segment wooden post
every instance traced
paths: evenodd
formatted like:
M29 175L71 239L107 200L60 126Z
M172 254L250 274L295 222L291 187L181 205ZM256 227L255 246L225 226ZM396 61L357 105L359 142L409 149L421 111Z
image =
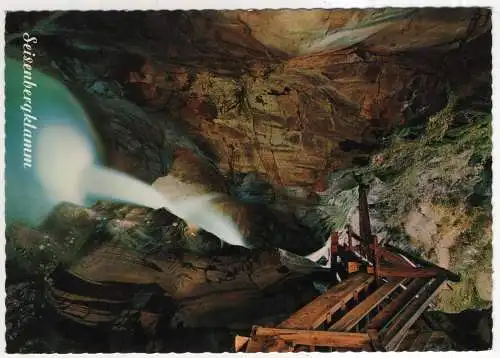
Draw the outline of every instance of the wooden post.
M369 214L367 198L366 190L365 186L359 185L359 219L360 235L361 239L365 242L370 242L371 238L371 231Z
M330 267L330 271L333 277L337 277L335 276L338 271L337 259L338 255L338 241L339 235L337 231L331 233L330 237L331 241L331 259L330 257L331 262Z
M359 189L359 218L360 236L361 240L368 244L372 249L372 261L374 266L375 284L377 287L379 284L379 257L377 249L378 245L376 236L371 234L371 229L369 213L367 197L366 189L367 189L364 185L360 185L358 191Z
M348 224L347 230L348 240L348 247L349 251L352 251L353 247L352 246L352 241L351 228Z
M378 248L378 241L376 235L372 235L373 241L373 251L374 259L373 263L374 267L375 283L376 286L379 286L380 268L380 262L379 264L380 258Z

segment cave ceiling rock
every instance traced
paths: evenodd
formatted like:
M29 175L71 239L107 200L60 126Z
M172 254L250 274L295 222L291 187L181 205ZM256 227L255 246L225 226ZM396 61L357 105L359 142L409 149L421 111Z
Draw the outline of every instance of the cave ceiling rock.
M144 107L166 112L162 121L179 122L187 125L188 134L204 138L218 156L221 171L260 172L274 185L314 187L332 170L351 165L351 156L338 149L338 143L347 139L357 141L375 135L370 129L379 126L390 128L402 118L406 87L413 79L433 71L433 62L417 61L421 51L437 54L447 51L482 34L491 27L487 10L471 8L447 9L446 16L438 9L388 9L289 10L279 11L176 12L114 13L105 18L98 14L77 17L74 13L54 17L49 24L41 26L39 32L54 36L82 31L79 39L66 44L76 50L75 54L88 54L113 43L107 54L116 61L112 71L103 72L103 61L84 60L100 78L111 78L129 92L137 93L129 98ZM142 178L146 178L148 169L158 176L159 165L148 168L143 164L159 158L139 159L140 149L127 165ZM84 67L75 65L73 76L87 84L90 77L76 70ZM120 137L118 128L109 129L108 138ZM437 82L434 89L429 87L424 90L433 93L441 89ZM99 35L103 29L112 34L107 38ZM140 128L134 135L139 135L144 131ZM112 16L121 21L109 21Z
M208 147L214 153L205 159L215 161L222 175L256 172L276 188L298 186L310 191L327 189L329 173L352 165L356 153L342 150L341 143L347 140L357 143L378 139L376 129L388 130L405 117L402 113L408 102L408 85L417 82L430 100L442 91L443 84L437 79L431 86L427 79L439 77L435 65L440 56L485 33L491 26L487 10L471 8L447 9L445 17L440 9L416 9L190 12L147 12L145 17L137 13L113 13L104 18L98 13L81 16L71 13L53 18L51 25L40 27L40 35L83 34L76 41L61 40L74 56L74 61L65 63L63 55L54 52L56 42L46 41L54 60L72 81L82 83L95 98L101 96L103 115L97 119L108 155L109 165L149 182L167 174L160 153L176 137L202 138L204 146L195 141L186 147L198 155ZM104 69L110 61L91 60L96 51L104 48L114 65ZM166 140L164 134L168 126L181 128ZM114 83L103 95L101 79ZM110 36L102 36L103 28ZM109 21L112 16L121 21Z

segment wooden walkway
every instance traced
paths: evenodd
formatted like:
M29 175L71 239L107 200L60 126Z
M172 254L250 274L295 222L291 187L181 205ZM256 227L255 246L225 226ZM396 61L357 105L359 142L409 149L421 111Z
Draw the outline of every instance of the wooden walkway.
M353 246L351 242L344 246L332 242L332 259L338 255L348 259L349 274L346 280L335 285L326 292L303 307L275 327L266 327L254 326L249 337L237 336L235 340L235 351L240 352L259 352L338 351L396 351L402 348L412 350L423 350L426 343L435 335L427 333L412 339L410 344L403 344L410 329L424 312L446 281L457 281L461 278L453 273L417 258L413 258L397 249L387 246L379 246L377 238L371 236L367 209L366 194L360 189L360 221L361 233L359 237L354 237L360 245ZM352 262L353 258L362 256L363 260Z
M427 278L395 279L382 284L379 288L372 290L373 276L363 273L357 273L339 285L334 287L302 308L275 328L270 328L255 326L250 337L238 337L239 351L259 352L314 351L319 347L327 347L337 351L390 351L397 350L410 328L421 315L446 281L444 277ZM360 292L367 289L370 293L361 301L353 292ZM337 319L332 319L335 313L346 311Z

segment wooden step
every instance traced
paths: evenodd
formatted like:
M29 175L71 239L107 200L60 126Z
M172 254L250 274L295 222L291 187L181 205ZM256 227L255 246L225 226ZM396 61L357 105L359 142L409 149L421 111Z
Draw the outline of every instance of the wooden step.
M430 280L423 278L419 278L413 280L407 287L407 289L401 293L387 304L372 320L369 324L368 328L379 330L384 327L385 324L401 310L408 301L412 299L418 292Z
M326 321L336 312L374 281L374 277L365 273L360 272L351 276L346 280L328 290L326 293L318 297L295 313L277 326L280 328L290 328L297 329L312 330L317 328Z
M384 284L371 294L358 305L351 310L339 320L329 328L329 331L346 332L350 331L353 328L368 314L384 300L388 296L392 293L402 284L406 283L409 279L397 279Z
M371 350L369 334L361 333L332 332L322 331L316 331L289 329L272 328L262 327L257 327L254 332L254 338L261 342L276 342L275 346L270 345L266 347L266 351L275 351L279 347L291 346L293 347L302 345L305 346L331 347L335 349L362 350ZM266 337L265 341L262 337ZM285 342L286 344L280 343Z
M445 277L441 276L431 280L417 293L418 297L416 297L402 310L398 314L383 333L383 344L388 351L396 350L406 334L408 330L428 307L429 304L439 291L439 289L445 282Z

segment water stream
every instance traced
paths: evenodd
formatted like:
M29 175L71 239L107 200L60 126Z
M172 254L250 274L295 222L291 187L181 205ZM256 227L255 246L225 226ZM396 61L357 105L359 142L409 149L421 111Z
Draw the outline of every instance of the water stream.
M69 202L79 205L92 205L96 200L103 199L135 204L155 209L165 208L188 223L213 234L223 241L232 245L248 247L236 225L231 219L218 211L213 201L218 194L209 194L185 198L181 200L172 200L149 185L124 173L104 167L97 162L92 144L85 135L69 125L54 125L42 129L39 136L36 152L40 154L36 163L36 172L44 188L56 202Z

